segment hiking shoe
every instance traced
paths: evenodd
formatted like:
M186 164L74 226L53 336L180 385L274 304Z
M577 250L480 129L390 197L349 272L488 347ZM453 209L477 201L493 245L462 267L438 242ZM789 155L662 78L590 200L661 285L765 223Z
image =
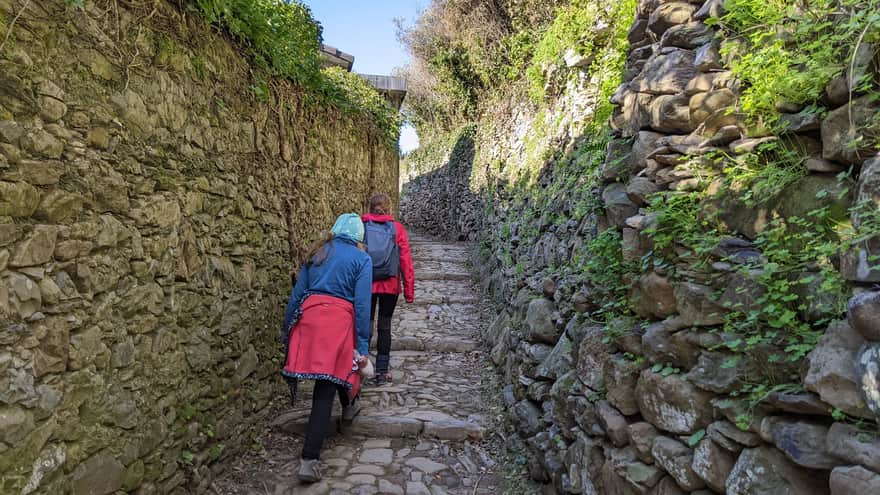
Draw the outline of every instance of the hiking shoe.
M321 480L321 476L318 459L301 459L301 462L298 473L298 477L301 482L308 483L314 483Z
M356 416L361 412L362 408L360 401L355 401L346 406L342 408L342 420L345 422L351 423Z
M391 382L391 376L390 372L388 373L380 374L376 374L373 379L373 384L376 386L381 386Z

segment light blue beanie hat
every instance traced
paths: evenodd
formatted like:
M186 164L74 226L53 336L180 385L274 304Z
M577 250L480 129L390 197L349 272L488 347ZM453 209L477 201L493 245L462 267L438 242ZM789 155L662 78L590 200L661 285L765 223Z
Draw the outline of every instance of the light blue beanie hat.
M364 227L360 216L354 213L347 213L339 216L330 231L337 237L345 238L357 242L362 242L364 238Z

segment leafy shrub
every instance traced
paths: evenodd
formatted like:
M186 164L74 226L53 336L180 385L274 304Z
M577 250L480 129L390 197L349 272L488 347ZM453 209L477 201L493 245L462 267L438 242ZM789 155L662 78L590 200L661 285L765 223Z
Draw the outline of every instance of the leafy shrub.
M221 25L240 41L251 49L258 64L273 75L286 78L303 87L314 89L320 84L320 67L319 48L321 40L321 26L313 19L310 9L299 1L269 0L192 0L195 5L208 22Z
M723 49L724 55L732 56L732 71L747 84L741 99L742 109L756 119L772 126L776 119L776 105L783 102L803 104L816 103L821 97L827 83L844 72L853 55L853 51L861 44L880 41L880 0L815 0L806 4L784 0L728 0L725 5L726 13L720 20L715 20L726 32L726 36L739 41L726 43ZM858 86L870 81L854 81Z
M362 78L338 68L321 69L319 50L321 39L321 25L313 19L310 8L296 0L192 0L192 5L210 22L220 25L251 50L257 65L273 76L287 79L307 90L307 99L318 104L329 104L348 114L357 114L369 117L381 131L389 146L395 146L399 136L400 119L397 111L386 105L384 98ZM256 99L262 102L270 101L270 86L258 76L252 88Z
M385 100L364 78L337 67L329 67L321 71L323 81L320 89L324 95L325 101L329 102L344 112L349 113L360 113L370 116L375 125L380 129L389 145L395 145L398 141L401 123L399 112L388 106Z

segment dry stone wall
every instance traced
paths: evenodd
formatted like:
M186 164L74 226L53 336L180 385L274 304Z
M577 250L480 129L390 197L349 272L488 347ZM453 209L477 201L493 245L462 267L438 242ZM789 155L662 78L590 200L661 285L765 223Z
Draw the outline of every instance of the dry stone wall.
M504 397L531 458L529 469L533 478L551 483L560 494L865 494L880 490L880 441L877 434L880 308L876 256L879 236L866 234L867 217L880 206L880 162L869 122L877 115L871 99L848 87L849 73L828 84L820 112L781 102L778 108L789 129L776 135L755 131L736 108L742 87L730 71L715 30L704 21L723 12L722 0L699 2L641 1L630 33L625 80L612 98L616 108L611 122L616 138L608 145L598 183L551 190L562 160L551 159L525 199L512 200L509 168L526 162L528 137L522 119L553 121L559 116L576 122L582 115L569 92L585 90L572 86L547 116L512 109L492 122L492 135L477 134L477 158L467 182L454 177L454 166L442 168L411 182L405 200L406 216L436 232L483 239L480 275L488 291L507 308L484 334L493 359L508 384ZM834 257L835 268L847 283L848 311L838 313L808 357L799 364L768 363L766 349L756 349L749 358L733 361L724 344L732 337L720 331L729 308L752 304L761 297L760 287L735 266L765 259L756 240L776 218L786 219L824 208L865 232ZM735 159L768 142L782 142L805 152L807 173L765 203L753 206L730 194L702 203L702 212L715 215L724 234L704 258L676 247L670 263L652 265L626 281L629 309L638 317L605 322L593 320L603 289L577 275L589 260L577 258L580 248L609 231L622 240L617 254L622 262L640 263L655 247L651 232L658 219L647 210L650 195L659 191L688 191L707 181L720 191L722 169L687 167L688 159L722 153ZM807 285L792 293L801 303L801 318L814 322L842 303L820 287ZM795 386L769 391L759 400L751 401L738 394L745 384L766 378L766 372L798 376ZM453 216L453 225L428 227L438 208L455 208L455 197L486 182L477 205ZM547 134L542 145L567 158L579 137L565 121ZM850 70L879 74L874 47L853 60ZM599 212L572 219L581 195L600 205ZM820 268L813 267L794 277L812 277ZM861 201L868 209L848 210Z
M87 1L83 11L62 0L27 2L0 0L0 32L21 12L0 53L0 390L0 494L204 493L222 459L250 447L252 430L266 414L268 400L285 391L277 379L277 334L297 254L342 211L360 211L364 200L372 191L396 192L399 159L369 122L330 109L306 105L299 92L283 81L269 80L270 98L262 103L255 97L256 71L233 43L172 2Z

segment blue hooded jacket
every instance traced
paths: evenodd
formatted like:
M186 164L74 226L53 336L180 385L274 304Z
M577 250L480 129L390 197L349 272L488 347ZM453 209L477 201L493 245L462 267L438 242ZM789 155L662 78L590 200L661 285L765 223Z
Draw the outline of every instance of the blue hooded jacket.
M289 327L300 304L308 294L323 294L345 299L353 304L356 328L356 348L360 354L365 355L369 353L372 273L372 261L369 255L357 247L355 242L343 237L338 237L331 241L332 250L326 260L318 266L306 264L301 269L288 303L282 329L282 334Z

